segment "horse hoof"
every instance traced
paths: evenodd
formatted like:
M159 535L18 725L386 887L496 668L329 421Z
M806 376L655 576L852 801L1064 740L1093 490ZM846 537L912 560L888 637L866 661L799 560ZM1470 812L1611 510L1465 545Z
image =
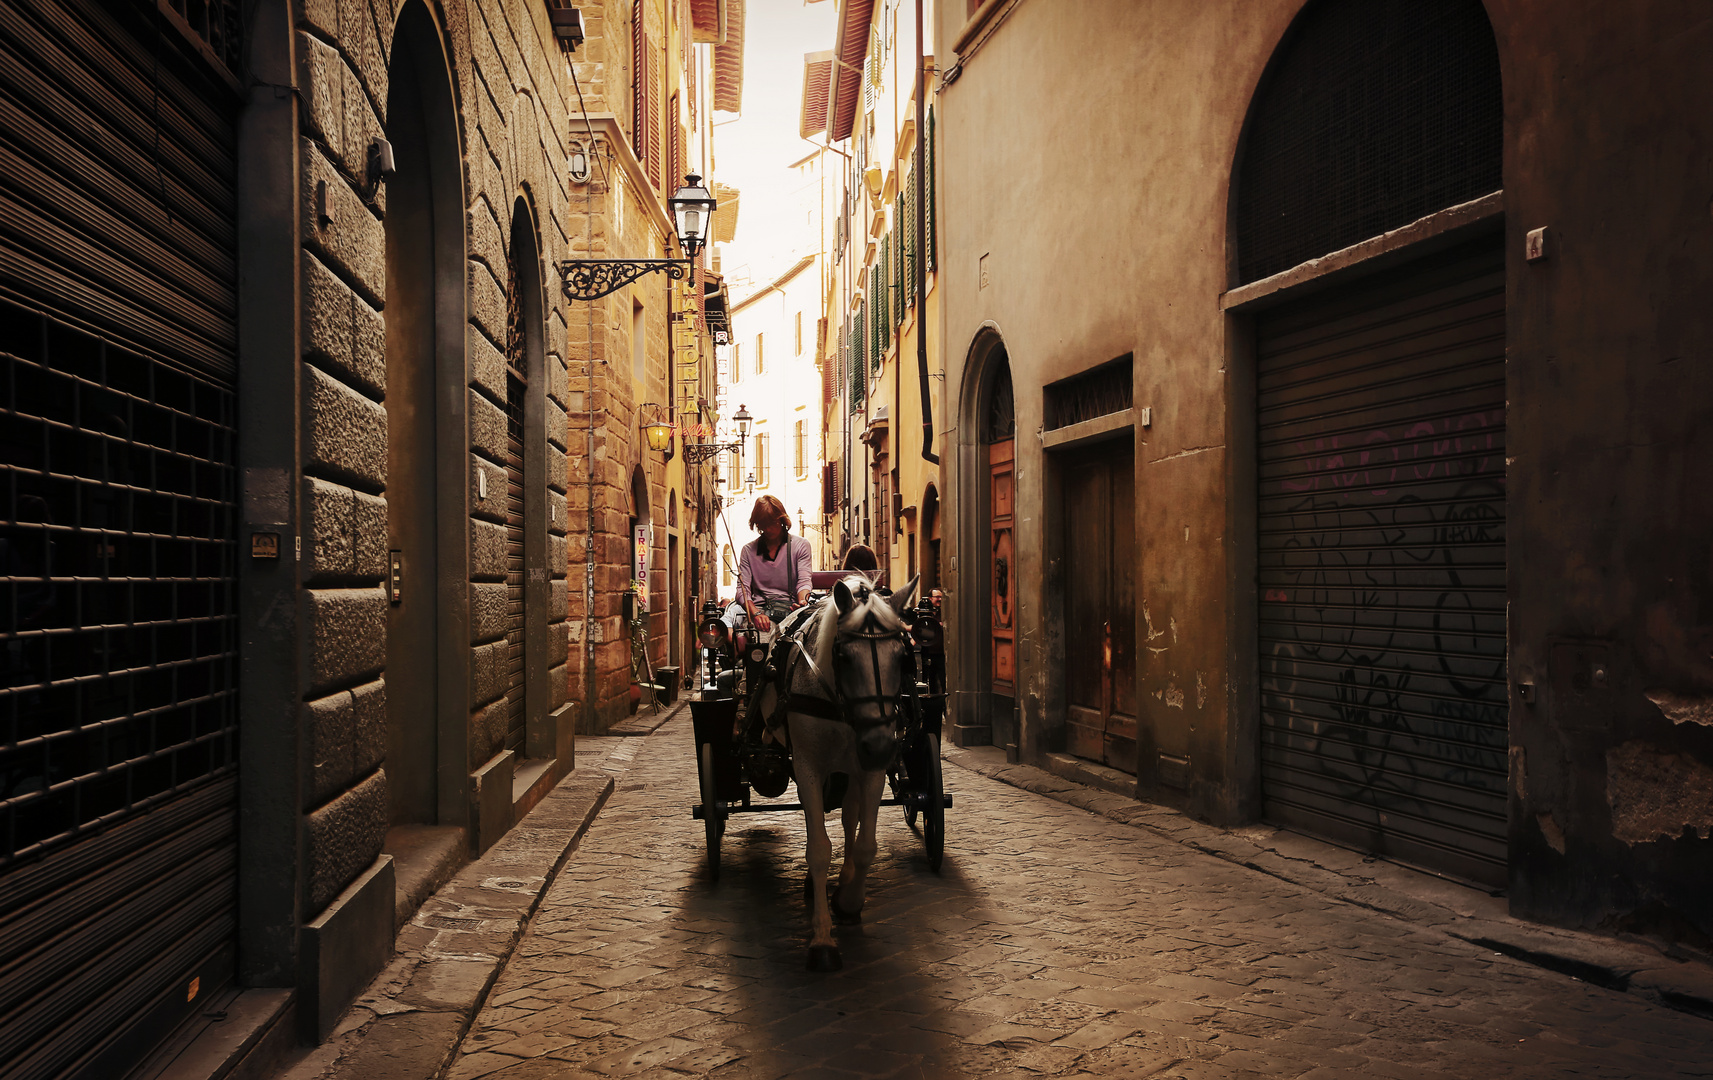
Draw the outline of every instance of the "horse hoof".
M827 973L837 971L842 968L842 958L837 948L833 946L813 946L809 947L807 966L809 971L819 973Z
M835 885L830 892L829 901L830 912L835 921L842 925L859 925L862 921L861 908L854 912L847 912L843 910L839 902L839 887Z

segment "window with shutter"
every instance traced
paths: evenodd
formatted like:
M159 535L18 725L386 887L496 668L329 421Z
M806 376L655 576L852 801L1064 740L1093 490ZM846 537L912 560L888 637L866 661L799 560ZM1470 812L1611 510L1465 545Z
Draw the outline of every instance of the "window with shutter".
M859 303L853 326L853 339L849 374L850 382L850 408L853 413L862 407L866 385L868 328L866 322L868 315L866 301Z
M645 120L647 127L645 138L647 153L646 165L649 178L658 190L663 189L662 172L662 129L659 96L660 50L644 36L647 58L645 85Z
M756 487L765 488L770 484L771 464L770 434L761 433L756 436L756 456L755 467Z
M644 80L646 47L643 27L644 11L642 0L635 0L632 9L631 32L632 55L631 60L631 139L633 150L640 160L644 156L645 110Z
M893 271L893 294L894 298L893 321L896 326L902 322L908 291L908 266L906 248L908 240L907 205L905 193L901 190L896 199L894 212L895 232Z
M915 298L916 261L918 257L916 176L913 169L905 181L904 206L904 270L903 291L906 304L914 307Z
M666 128L668 139L667 166L664 176L663 195L675 192L684 175L683 152L683 133L680 121L680 94L674 93L670 98L666 116Z
M794 469L797 477L802 478L806 476L805 446L805 422L799 419L795 422L794 437Z
M931 107L927 114L927 129L925 166L927 170L925 177L926 185L926 242L925 246L926 268L930 273L937 268L937 221L935 173L936 163L935 128L935 112Z

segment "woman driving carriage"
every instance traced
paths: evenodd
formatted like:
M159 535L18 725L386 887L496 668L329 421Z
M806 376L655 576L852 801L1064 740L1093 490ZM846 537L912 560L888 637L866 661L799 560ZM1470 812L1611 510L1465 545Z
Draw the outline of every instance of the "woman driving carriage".
M782 503L775 496L763 495L756 500L748 523L761 534L742 548L738 566L738 599L755 628L764 633L771 630L773 622L785 616L790 610L807 602L812 584L812 566L811 545L804 539L789 535L791 521Z

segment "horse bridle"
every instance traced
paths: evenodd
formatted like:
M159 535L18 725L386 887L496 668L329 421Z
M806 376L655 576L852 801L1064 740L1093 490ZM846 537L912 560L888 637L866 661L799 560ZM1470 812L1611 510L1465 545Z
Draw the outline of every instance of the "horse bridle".
M791 706L813 715L842 720L855 728L870 728L894 723L917 716L916 686L913 651L906 647L899 695L888 695L883 692L879 648L881 641L909 638L904 626L894 630L886 630L872 612L868 611L860 628L847 631L835 626L832 647L834 666L830 679L822 675L800 639L793 642L793 651L833 693L830 711L820 709L821 699L795 694L788 695ZM846 658L839 642L850 637L869 642L870 661L874 672L875 694L850 697L845 694L838 669L841 665L856 662ZM872 703L879 705L879 719L858 721L847 706ZM869 594L867 588L858 588L856 597L865 602ZM786 674L782 680L789 686L790 677ZM900 703L909 716L901 716Z

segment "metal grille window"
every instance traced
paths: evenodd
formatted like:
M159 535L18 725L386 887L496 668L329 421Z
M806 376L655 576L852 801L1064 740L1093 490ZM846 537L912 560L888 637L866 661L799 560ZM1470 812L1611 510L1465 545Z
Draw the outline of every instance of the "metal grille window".
M1045 428L1054 430L1132 408L1133 397L1132 354L1127 355L1093 369L1045 387Z
M217 59L231 72L241 71L241 17L238 5L230 0L168 0L168 6L185 21L190 30L206 44Z
M0 304L0 474L9 510L0 546L5 572L4 681L0 701L0 867L36 854L233 771L236 763L235 500L235 402L232 390L205 377L139 356L30 312Z
M1480 0L1319 0L1298 17L1259 95L1250 120L1240 171L1237 225L1241 283L1253 282L1406 224L1425 215L1496 191L1501 187L1502 106L1499 62L1493 33Z

